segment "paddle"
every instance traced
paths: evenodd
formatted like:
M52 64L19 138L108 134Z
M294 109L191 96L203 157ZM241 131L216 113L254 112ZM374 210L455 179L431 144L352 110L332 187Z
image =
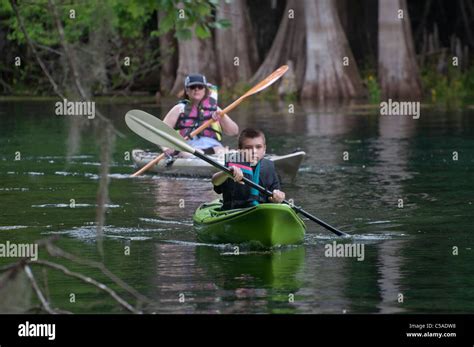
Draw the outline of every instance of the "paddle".
M231 104L222 110L218 112L219 117L221 117L232 110L248 97L261 91L269 86L279 79L288 69L288 65L283 65L276 70L271 74L248 91L242 96L236 100ZM150 168L156 164L166 156L163 152L162 154L157 157L148 163L138 171L131 175L132 177L136 177ZM192 132L189 136L184 139L187 140L194 137L210 126L214 121L213 119L210 119L204 123Z
M161 120L141 110L130 110L125 117L126 123L130 129L143 138L155 144L175 149L181 151L190 153L232 176L232 171L228 168L205 155L201 153L186 143L185 139ZM349 235L335 228L307 212L300 207L294 205L285 199L283 203L290 205L294 210L329 230L339 236L349 237ZM267 196L273 196L272 192L244 177L243 182L249 186L256 189Z

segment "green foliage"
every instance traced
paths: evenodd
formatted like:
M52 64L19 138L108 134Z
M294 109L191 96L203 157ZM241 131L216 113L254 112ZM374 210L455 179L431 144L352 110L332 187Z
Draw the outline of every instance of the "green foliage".
M159 30L151 34L158 36L174 30L174 36L179 40L184 40L192 38L192 31L194 31L197 37L203 39L207 38L211 36L211 28L224 29L230 27L230 21L223 19L219 20L215 20L214 13L219 3L219 0L159 0L157 10L165 14L159 23Z
M226 29L230 27L231 26L231 22L230 21L225 19L220 19L222 20L217 20L219 21L209 23L209 27L215 28L218 29Z
M211 34L209 29L207 26L200 24L198 25L196 25L196 31L195 31L198 38L205 38L210 36Z
M161 59L170 55L171 47L160 47L161 53L153 39L172 30L176 38L180 40L191 39L194 33L198 38L206 38L211 36L211 28L222 29L231 25L227 20L215 21L215 14L219 1L215 0L119 0L74 0L67 2L55 0L55 9L63 27L66 40L75 51L82 64L88 64L87 59L95 59L97 48L106 45L108 50L106 63L108 79L107 88L121 89L158 67ZM35 0L33 1L18 1L18 10L28 35L35 44L43 60L53 70L56 81L66 81L59 57L54 51L61 51L60 40L53 12L48 0ZM8 83L12 84L15 93L29 89L36 94L51 89L40 68L34 64L11 70L6 64L0 63L0 71L9 71ZM4 29L11 46L15 49L14 55L23 58L27 50L25 38L9 0L0 0L0 24ZM92 81L92 92L101 92L104 88L102 81ZM130 56L132 63L128 66L121 64L125 56ZM165 13L159 20L159 28L156 28L158 13ZM30 83L36 81L42 83Z
M11 5L8 0L0 0L0 18L3 18L7 16L7 15L11 15L13 12L13 8L12 10Z
M450 65L447 69L446 73L442 74L438 72L434 66L427 66L422 71L422 82L425 89L425 94L429 97L431 102L436 104L443 105L449 108L453 109L461 107L465 102L474 100L474 68L472 67L465 72L461 72L460 68Z
M381 92L379 84L377 80L377 78L374 72L370 70L369 70L365 72L364 82L367 88L369 100L370 103L375 104L379 103L381 98Z
M121 0L108 0L113 10L114 18L116 21L114 27L116 27L120 36L124 38L139 38L143 36L143 30L145 26L150 20L156 10L156 1L150 0L129 0L125 1Z
M165 15L159 24L159 29L151 32L153 37L158 36L173 30L177 39L188 39L192 37L192 29L199 38L206 38L211 36L211 28L224 29L230 26L230 22L226 20L214 21L214 13L219 1L163 0L104 0L100 1L88 0L83 0L68 4L60 3L57 7L60 18L63 25L67 41L71 43L87 40L89 33L97 29L104 20L109 21L113 29L123 38L139 38L143 36L144 28L149 21L153 19L157 11L165 13ZM48 0L36 0L32 2L20 2L18 6L29 36L37 43L48 46L53 46L59 43L56 27ZM17 22L17 19L8 1L2 0L0 4L0 14L8 20L7 25L11 28L8 38L24 45L25 40Z
M75 3L57 5L57 11L64 29L66 40L71 43L75 43L79 41L87 41L89 34L100 27L103 20L108 21L113 29L123 38L137 38L142 36L144 27L156 10L156 2L149 0L105 0L101 1L85 0ZM50 47L59 44L59 39L51 9L47 0L36 0L32 2L19 2L19 10L28 34L34 42ZM11 29L7 38L22 44L26 42L9 2L1 1L0 12L8 17L8 24Z
M50 46L57 44L57 36L49 10L47 0L39 0L34 2L23 4L19 4L19 11L21 15L28 34L33 41L43 45ZM7 19L6 23L10 28L7 37L8 40L15 41L21 44L25 44L26 40L21 30L16 17L10 4L2 1L2 10L4 5L8 10L5 14Z

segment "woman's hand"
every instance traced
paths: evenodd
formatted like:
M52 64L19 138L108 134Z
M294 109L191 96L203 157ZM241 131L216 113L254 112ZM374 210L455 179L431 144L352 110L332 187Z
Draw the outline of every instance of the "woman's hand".
M220 111L214 111L211 115L212 119L216 122L219 122L221 118L219 112Z
M276 189L277 190L273 190L273 195L268 199L273 203L279 203L283 202L284 199L285 201L285 193L281 191Z
M222 129L225 134L229 136L237 136L239 133L239 128L237 124L227 115L226 114L222 114L222 116L219 116L219 122L222 127ZM217 114L223 111L219 108L215 113Z
M167 157L172 156L174 155L176 151L174 149L170 148L163 148L163 152Z

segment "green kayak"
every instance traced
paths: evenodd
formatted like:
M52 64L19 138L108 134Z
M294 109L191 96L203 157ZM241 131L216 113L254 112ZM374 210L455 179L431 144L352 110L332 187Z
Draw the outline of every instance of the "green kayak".
M297 244L302 242L305 234L305 224L296 214L289 205L281 204L261 204L250 208L221 211L222 203L217 200L210 203L206 203L200 206L196 211L193 218L195 227L197 230L198 238L201 242L214 243L230 243L234 244L251 243L258 243L265 247L271 247L281 245Z

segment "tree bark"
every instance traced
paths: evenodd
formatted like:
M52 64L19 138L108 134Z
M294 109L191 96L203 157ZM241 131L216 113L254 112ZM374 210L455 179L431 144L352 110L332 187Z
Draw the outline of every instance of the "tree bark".
M164 94L169 94L173 86L175 79L175 74L177 67L176 61L178 56L177 51L176 42L171 31L159 37L160 55L160 91ZM161 11L158 11L158 22L162 20L165 16L165 13Z
M467 15L467 10L466 5L464 0L461 0L460 2L460 6L465 29L467 38L470 45L474 45L474 41L473 36L471 30L470 20Z
M171 93L174 94L178 94L184 87L184 79L188 74L195 73L200 73L205 75L209 83L216 83L217 79L217 69L212 38L202 39L197 38L194 32L192 38L188 40L178 40L178 46L179 62L175 81Z
M216 54L218 70L221 87L230 87L240 81L245 81L249 79L255 71L258 66L258 55L256 43L247 7L246 0L235 0L230 3L224 0L221 0L217 13L217 20L226 19L231 22L231 27L227 29L217 29L215 33L216 41Z
M332 98L348 98L361 97L365 94L356 63L341 25L334 0L304 0L305 8L304 13L306 21L306 68L301 93L301 98L316 98L321 101Z
M401 99L407 99L420 98L422 94L422 88L416 58L406 0L379 0L379 11L378 20L379 24L378 45L379 56L378 61L378 72L383 98L391 97ZM403 13L403 18L398 17Z
M305 70L306 55L301 53L305 51L305 33L304 12L305 10L303 2L299 0L288 0L279 28L271 47L264 60L257 71L252 78L252 83L256 83L270 74L281 65L287 64L290 59L293 63L295 76L298 89L301 84Z

